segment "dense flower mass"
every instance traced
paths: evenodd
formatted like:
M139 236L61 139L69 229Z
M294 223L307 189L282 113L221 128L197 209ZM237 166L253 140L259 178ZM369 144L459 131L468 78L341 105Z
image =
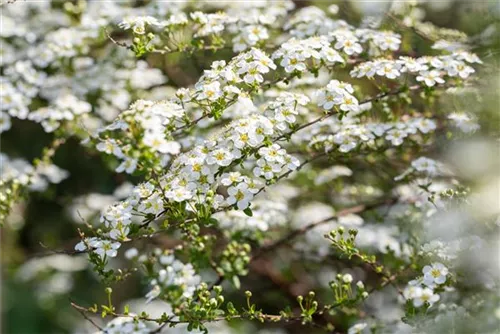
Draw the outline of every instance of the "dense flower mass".
M424 7L412 2L394 2L383 16L348 15L357 6L277 0L213 2L209 1L21 2L1 4L0 132L7 142L0 155L0 223L16 232L25 225L23 216L45 218L27 209L29 192L37 192L33 201L54 201L47 211L63 209L65 226L74 221L69 248L29 260L17 274L27 282L42 276L44 285L36 291L45 308L57 304L49 298L73 291L73 272L92 271L85 279L98 280L107 297L92 301L93 293L71 299L71 306L100 333L267 333L383 333L492 332L498 322L498 269L480 254L496 250L500 211L492 198L497 196L498 165L491 157L497 129L484 110L490 96L482 91L494 66L487 48L492 31L469 37L459 31L424 22ZM40 247L49 248L56 240L40 232ZM43 147L42 153L30 163L21 155L33 157ZM35 235L28 233L19 239L25 243ZM37 130L43 141L30 140Z

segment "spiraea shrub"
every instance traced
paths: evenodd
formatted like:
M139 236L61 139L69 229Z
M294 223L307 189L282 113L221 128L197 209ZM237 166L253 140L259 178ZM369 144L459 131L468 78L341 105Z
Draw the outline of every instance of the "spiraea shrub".
M58 332L150 333L497 333L500 319L498 288L499 235L498 86L495 46L498 8L486 2L471 5L473 10L460 14L464 21L482 11L481 29L471 34L433 24L425 15L433 6L410 2L379 3L385 10L367 14L355 9L364 3L268 1L17 1L2 3L1 113L0 129L5 147L1 154L0 213L7 278L35 287L30 308L43 309ZM62 208L58 219L53 217L53 203ZM43 200L47 209L33 206ZM30 144L37 148L23 155ZM21 296L20 288L8 294Z

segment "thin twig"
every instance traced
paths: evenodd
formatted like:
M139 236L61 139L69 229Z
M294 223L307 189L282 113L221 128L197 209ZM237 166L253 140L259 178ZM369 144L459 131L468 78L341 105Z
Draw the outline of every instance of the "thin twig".
M132 50L132 46L127 44L123 42L116 41L109 33L107 29L104 29L105 33L110 40L115 44L121 47L123 47L127 49Z
M70 303L73 308L77 311L87 320L94 326L98 329L102 331L103 328L96 324L91 318L87 316L88 310L76 304L72 301L70 299Z

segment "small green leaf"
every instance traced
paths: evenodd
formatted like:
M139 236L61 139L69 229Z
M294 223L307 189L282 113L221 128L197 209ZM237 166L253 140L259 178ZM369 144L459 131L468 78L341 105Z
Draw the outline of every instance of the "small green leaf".
M227 309L229 313L229 314L233 315L237 314L237 311L234 306L232 302L228 302L227 305Z
M244 210L243 211L247 216L252 217L253 215L253 213L251 209L250 208L249 206L248 208L247 208Z
M240 289L241 284L240 283L239 277L237 276L233 276L232 278L232 282L234 286L238 289Z

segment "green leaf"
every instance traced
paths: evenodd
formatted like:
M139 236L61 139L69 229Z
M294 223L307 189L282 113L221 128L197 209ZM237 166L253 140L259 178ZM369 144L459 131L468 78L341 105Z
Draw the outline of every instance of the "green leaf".
M206 220L206 225L218 225L218 223L219 223L217 219L211 217Z
M232 282L234 286L238 289L240 289L241 285L240 281L238 276L233 276L232 278Z
M234 306L232 302L228 302L227 305L227 309L229 313L229 314L233 315L237 314L237 311Z
M248 208L247 208L244 210L243 211L247 216L252 217L253 215L253 213L251 209L250 208L249 206Z

